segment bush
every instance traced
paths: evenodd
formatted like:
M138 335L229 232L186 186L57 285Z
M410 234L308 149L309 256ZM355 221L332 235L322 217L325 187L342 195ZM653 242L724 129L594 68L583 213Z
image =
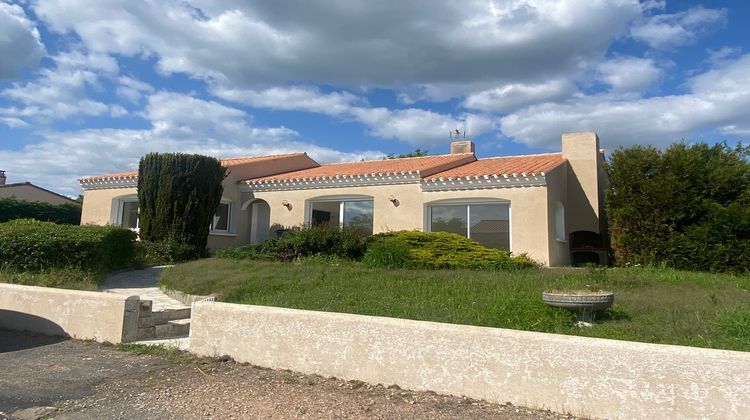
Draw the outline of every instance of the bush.
M136 234L128 229L110 226L84 226L60 225L49 222L42 222L30 219L20 219L0 224L0 269L11 269L27 271L38 271L56 268L71 268L104 272L117 270L131 266L134 260L134 245Z
M226 176L226 170L217 159L207 156L169 153L165 154L149 153L142 158L139 165L138 189L140 236L143 240L160 243L185 243L190 247L179 248L179 252L189 252L188 258L198 258L205 252L209 228L220 201L223 190L222 182Z
M487 248L474 241L459 235L443 232L400 231L373 235L370 248L365 256L365 263L374 267L398 267L440 269L444 268L459 269L481 269L510 270L532 268L538 265L525 255L512 257L510 253L495 249Z
M43 202L19 200L14 198L2 198L0 201L0 223L12 220L26 218L52 222L60 224L66 224L79 225L81 218L81 205L72 203L66 204L55 205Z
M662 265L680 269L707 271L750 271L750 148L739 146L731 148L725 144L709 145L700 143L694 145L676 144L661 152L653 147L635 146L614 151L607 168L609 183L605 201L607 214L611 228L611 242L617 263L621 265L640 264L657 266Z
M135 261L137 265L142 266L168 265L186 261L192 259L192 256L196 254L196 250L191 245L175 241L169 241L155 242L142 240L135 243Z
M363 262L367 267L374 268L386 268L390 269L403 268L409 264L411 247L403 239L396 237L386 237L378 240L374 240L368 248L363 258Z
M220 258L239 259L264 259L275 260L279 259L278 254L278 241L272 239L268 239L256 245L248 245L232 248L226 248L219 250L215 255Z
M282 260L290 260L320 254L355 260L361 259L367 248L367 234L358 229L348 228L339 229L320 226L312 226L308 227L300 227L289 230L277 241L276 255Z

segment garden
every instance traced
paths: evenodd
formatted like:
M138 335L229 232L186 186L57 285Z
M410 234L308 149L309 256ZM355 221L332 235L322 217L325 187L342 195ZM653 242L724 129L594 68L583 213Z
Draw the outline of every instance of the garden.
M328 229L312 226L291 228L281 239L221 251L207 259L205 251L208 225L219 200L224 172L218 161L194 156L148 154L142 161L139 177L140 237L128 229L110 226L75 226L22 218L0 224L0 282L94 290L109 272L158 264L176 263L160 279L161 286L195 295L214 295L226 302L339 312L658 343L750 351L750 167L747 148L737 147L677 144L664 152L638 146L613 152L608 169L610 184L606 200L616 267L543 268L527 257L484 247L464 237L448 233L405 231L368 236L355 229ZM614 306L594 313L595 326L577 327L574 313L545 305L541 293L554 290L615 292ZM199 173L202 191L179 190Z

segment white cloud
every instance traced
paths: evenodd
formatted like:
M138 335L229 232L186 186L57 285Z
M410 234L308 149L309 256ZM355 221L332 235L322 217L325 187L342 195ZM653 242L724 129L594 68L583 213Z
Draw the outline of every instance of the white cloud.
M385 154L379 151L365 150L347 153L307 143L293 130L283 127L253 127L248 124L248 115L242 111L213 102L171 92L157 92L149 97L144 116L152 122L152 127L145 129L89 129L70 131L41 131L39 142L27 145L20 150L0 150L0 159L12 180L30 181L58 192L74 196L80 191L75 180L79 177L126 170L136 168L140 157L151 151L196 153L221 157L231 157L306 151L312 157L322 162L367 159L377 159Z
M532 80L563 74L576 67L582 59L601 55L615 38L625 34L630 22L642 14L642 5L636 0L532 0L492 3L481 0L454 2L415 0L403 2L377 2L365 0L314 2L275 1L271 2L200 1L126 2L111 0L34 1L34 12L55 31L76 33L89 50L133 56L153 56L163 72L180 72L221 82L228 89L257 89L294 82L340 86L347 88L363 86L397 87L415 84L511 83L521 77Z
M122 76L117 79L118 85L116 90L117 95L126 99L133 103L138 103L145 94L153 92L154 90L153 86L139 80L126 76Z
M504 135L536 147L558 148L560 134L564 132L592 130L598 132L604 146L611 148L622 145L643 144L663 146L702 131L719 127L727 134L743 134L746 127L737 122L745 121L750 104L750 87L747 83L747 76L750 72L750 53L723 66L694 77L688 83L690 90L688 94L625 100L615 100L605 95L584 96L561 104L550 103L532 106L504 117L500 121L501 130Z
M633 56L619 56L600 63L597 67L597 71L599 79L610 86L612 91L618 93L634 92L638 93L642 92L659 80L662 75L662 70L658 67L653 59L632 57Z
M692 43L701 34L725 22L727 17L727 9L707 9L701 6L696 6L685 11L672 14L661 14L652 16L635 25L631 28L630 35L635 39L645 43L654 48L662 48L673 47Z
M268 108L276 110L292 110L312 112L330 115L341 115L347 113L355 103L363 103L362 99L346 91L338 92L323 93L317 87L307 86L290 86L288 87L275 87L262 90L238 89L229 89L221 87L217 87L211 90L213 94L223 99L248 105L259 108Z
M457 129L465 130L468 136L478 136L495 128L495 122L492 117L483 115L465 114L455 117L426 110L413 108L401 110L391 110L384 108L357 108L352 110L352 114L360 121L365 124L373 135L385 138L399 139L412 145L419 146L442 144L447 142L451 131Z
M6 3L5 1L0 1L0 80L15 78L22 68L36 66L45 54L45 48L41 41L39 33L35 25L27 16L23 9L18 5Z
M568 80L555 79L544 82L531 84L521 83L513 83L470 94L465 99L463 107L490 112L506 113L531 104L548 101L555 101L568 96L576 90L575 85Z
M54 68L44 68L38 71L36 79L23 83L14 83L10 88L0 91L1 95L24 106L0 108L0 116L11 119L20 119L27 123L34 121L46 121L64 119L75 116L97 116L110 113L110 105L89 98L88 88L100 88L100 77L113 77L118 71L118 64L113 58L100 54L85 54L78 51L60 53L52 58L54 62Z

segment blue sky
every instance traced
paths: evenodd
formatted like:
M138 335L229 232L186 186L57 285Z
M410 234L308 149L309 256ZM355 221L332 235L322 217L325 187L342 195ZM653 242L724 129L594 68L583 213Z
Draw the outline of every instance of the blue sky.
M559 150L560 133L594 129L607 150L640 143L664 147L675 141L746 141L750 135L750 25L750 2L738 1L536 0L443 2L428 0L389 2L358 1L219 1L55 0L8 2L0 0L0 168L8 172L9 182L30 181L69 195L78 195L77 177L135 168L141 155L151 151L178 151L226 157L304 151L322 162L379 158L388 153L404 153L420 147L434 153L448 152L450 129L462 129L475 140L479 157Z

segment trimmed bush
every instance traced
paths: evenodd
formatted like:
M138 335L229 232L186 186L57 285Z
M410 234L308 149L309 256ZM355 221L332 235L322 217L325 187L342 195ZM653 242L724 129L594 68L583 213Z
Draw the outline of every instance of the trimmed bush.
M72 203L68 204L53 205L49 203L34 201L19 200L14 198L2 198L0 201L0 223L18 219L33 219L52 222L60 224L66 224L79 225L81 218L81 205Z
M536 262L525 256L513 256L509 253L499 250L485 247L476 242L462 236L450 233L442 232L401 231L378 234L373 236L371 245L364 259L367 265L392 268L397 267L439 269L485 269L510 270L532 268L537 266ZM408 249L408 254L404 255L404 248Z
M222 183L226 175L226 170L217 159L208 156L168 153L166 154L149 153L142 158L139 165L138 188L140 231L140 239L152 242L179 243L187 245L181 252L186 253L179 258L196 258L205 254L210 224L220 202L223 191Z
M288 231L277 242L276 253L281 260L290 260L319 254L339 257L347 259L357 260L361 259L367 249L368 235L360 230L353 228L347 228L339 229L320 226L297 227Z
M87 226L60 225L49 222L42 222L30 219L20 219L0 224L0 268L30 271L38 271L56 268L71 268L103 272L112 271L128 267L133 265L135 233L127 229L111 226Z
M256 245L248 245L232 248L226 248L219 250L216 254L217 257L241 260L242 259L257 259L278 260L278 241L273 239L268 239Z
M135 261L138 266L149 266L173 264L190 260L195 253L194 249L191 245L174 241L153 242L141 240L135 243Z
M709 145L701 143L695 145L675 144L663 152L652 147L638 146L617 149L612 155L608 166L609 188L606 193L606 208L611 230L611 244L618 264L662 265L686 270L744 272L750 270L750 160L750 147L739 146L732 148L725 144Z

